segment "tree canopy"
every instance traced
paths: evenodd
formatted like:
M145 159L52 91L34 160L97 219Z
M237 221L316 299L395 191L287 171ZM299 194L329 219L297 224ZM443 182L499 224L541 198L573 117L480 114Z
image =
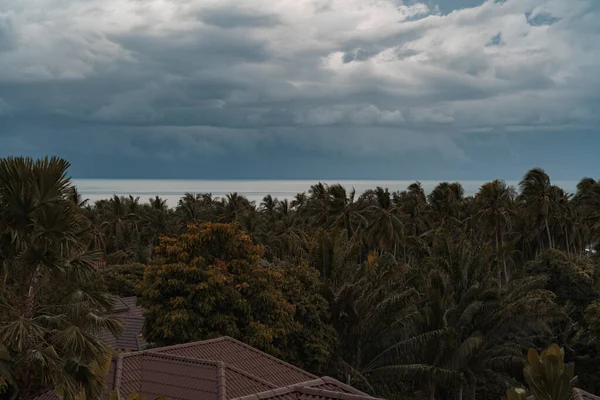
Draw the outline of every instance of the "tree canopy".
M237 192L220 198L208 193L188 193L171 209L162 198L114 197L90 203L71 185L66 175L67 162L57 159L34 160L8 158L0 162L0 252L3 305L0 314L0 389L27 398L35 390L51 385L63 387L70 393L101 390L100 374L107 350L97 340L98 329L119 329L102 311L112 302L108 291L120 295L138 295L146 314L145 339L153 345L175 344L227 334L315 373L332 376L375 395L391 399L491 399L504 397L508 388L524 386L523 368L528 350L559 343L568 362L574 361L581 388L593 393L600 392L600 342L600 182L591 178L582 179L575 194L565 193L541 168L526 172L517 188L498 180L484 183L476 193L466 193L459 182L443 182L428 193L418 181L399 192L377 186L360 194L341 185L314 184L292 198L279 200L270 194L256 204Z
M144 334L147 340L160 344L173 344L228 335L276 355L286 352L290 358L301 358L295 352L307 352L323 362L329 356L332 333L324 331L322 325L326 316L326 302L320 295L315 273L307 267L282 268L260 262L265 250L256 244L235 224L206 223L202 225L189 225L185 232L175 238L163 238L155 252L155 260L147 269L141 287L141 303L145 310L146 325Z

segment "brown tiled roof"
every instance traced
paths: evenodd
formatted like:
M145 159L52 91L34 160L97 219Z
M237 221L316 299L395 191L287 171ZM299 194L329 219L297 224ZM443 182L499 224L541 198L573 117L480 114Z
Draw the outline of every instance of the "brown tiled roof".
M112 312L117 312L117 304L124 304L126 308L120 307L118 309L126 312L128 317L143 317L143 311L142 307L137 305L137 297L133 296L131 297L124 297L118 298L115 305L115 310Z
M219 360L241 370L250 372L278 387L291 385L316 378L318 377L250 346L242 342L229 337L221 337L221 338L155 349L153 351L178 355L193 358Z
M120 318L123 322L123 331L120 335L116 336L109 331L105 330L99 334L100 340L107 345L116 350L128 350L137 351L145 348L146 343L141 334L144 323L144 318L138 318L122 317Z
M46 391L39 395L34 398L36 400L60 400L54 389L50 389Z
M116 298L113 311L109 314L120 318L123 322L123 333L117 337L107 330L100 333L99 337L102 342L117 350L128 350L137 351L146 348L146 343L141 334L145 319L142 314L142 308L136 305L136 297Z
M574 392L574 400L600 400L600 397L594 395L579 389L575 389Z
M109 390L118 390L124 397L134 392L152 399L162 394L173 400L217 399L228 400L256 394L266 396L276 391L282 395L295 396L300 388L313 388L303 394L326 393L335 393L337 397L346 394L353 396L337 398L357 399L373 399L365 394L332 378L326 377L320 378L229 337L224 337L216 339L130 353L120 354L114 357L106 380ZM277 382L286 382L283 386ZM215 388L222 388L218 393Z
M230 337L222 338L129 353L116 354L112 359L106 379L107 386L106 399L110 391L117 390L125 397L135 392L151 400L159 396L165 396L172 400L224 400L241 399L314 400L340 399L351 400L374 399L365 394L332 378L327 377L319 378L290 364L284 362ZM36 400L58 400L54 391L49 391L36 398Z

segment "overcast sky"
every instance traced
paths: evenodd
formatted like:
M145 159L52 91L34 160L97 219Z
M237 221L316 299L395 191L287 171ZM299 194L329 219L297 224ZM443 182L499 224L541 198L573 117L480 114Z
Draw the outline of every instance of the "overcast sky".
M75 177L136 178L477 179L517 179L529 168L541 166L557 179L578 179L584 176L600 177L600 0L426 0L422 2L393 0L4 0L0 1L0 156L57 154L71 160Z

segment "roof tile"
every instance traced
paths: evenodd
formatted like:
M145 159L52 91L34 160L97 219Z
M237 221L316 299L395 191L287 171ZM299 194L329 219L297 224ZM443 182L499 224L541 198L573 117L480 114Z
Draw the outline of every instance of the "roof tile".
M137 351L146 348L146 343L141 334L145 319L142 314L142 308L136 305L137 297L124 297L115 299L114 310L108 314L120 318L123 322L123 332L117 337L107 330L102 331L99 336L101 341L116 350L132 350Z
M317 378L316 376L309 373L230 337L221 337L221 338L186 344L160 348L153 350L161 353L165 352L193 358L210 359L217 359L222 361L229 365L245 371L252 371L260 374L261 378L277 386L285 386L298 383Z

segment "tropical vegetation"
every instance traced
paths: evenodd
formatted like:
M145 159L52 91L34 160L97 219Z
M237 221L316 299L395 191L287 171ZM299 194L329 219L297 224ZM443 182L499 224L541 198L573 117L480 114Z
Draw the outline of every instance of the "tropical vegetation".
M106 361L106 350L92 338L98 328L119 329L98 310L107 307L108 291L119 296L137 295L146 311L145 338L153 345L178 343L228 334L320 375L330 375L370 393L387 399L505 399L508 388L525 386L527 350L561 343L565 359L575 362L579 387L594 393L600 392L600 266L600 181L585 177L572 195L563 191L541 168L527 171L517 188L497 180L482 185L478 192L468 196L459 183L441 183L428 194L417 181L398 193L379 186L360 194L344 186L318 183L289 200L267 196L258 204L234 192L221 199L208 193L187 193L172 209L159 196L142 203L138 197L114 197L89 204L65 178L67 163L59 159L35 160L8 157L0 164L0 256L3 280L1 300L10 306L0 313L0 374L4 388L28 399L27 370L42 378L33 387L60 386L70 393L96 391L94 366ZM79 383L68 377L74 361L88 372Z

